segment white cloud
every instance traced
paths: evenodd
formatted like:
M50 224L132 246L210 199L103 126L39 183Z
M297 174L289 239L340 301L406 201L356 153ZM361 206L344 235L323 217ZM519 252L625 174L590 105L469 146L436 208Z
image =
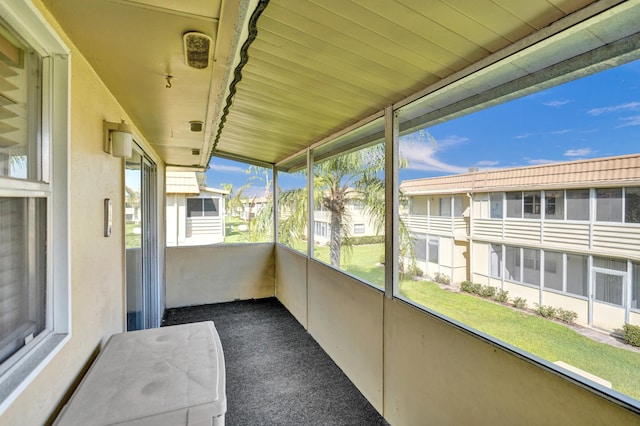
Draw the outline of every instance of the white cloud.
M500 162L496 160L482 160L475 163L476 168L477 167L492 167L498 165Z
M552 163L557 162L556 160L542 159L526 159L527 164L532 165L539 165L548 164Z
M400 147L400 156L406 160L408 164L407 168L415 170L426 171L434 171L454 173L463 173L468 171L468 168L447 164L435 158L435 152L442 146L439 140L435 145L428 142L403 141Z
M592 149L587 147L587 148L570 149L565 152L563 156L572 157L584 157L592 154L593 150Z
M640 115L636 115L638 116L633 116L622 118L621 117L621 121L625 121L625 123L619 126L616 127L618 128L622 127L635 126L639 126L640 124Z
M629 102L629 103L612 106L597 108L592 109L586 112L590 115L597 116L606 113L621 111L631 111L640 110L640 102Z
M247 168L244 168L236 166L232 166L216 164L211 164L210 169L218 172L231 173L246 173Z
M553 100L548 102L544 102L543 105L553 107L560 107L572 102L571 100L561 99L557 99L559 100Z

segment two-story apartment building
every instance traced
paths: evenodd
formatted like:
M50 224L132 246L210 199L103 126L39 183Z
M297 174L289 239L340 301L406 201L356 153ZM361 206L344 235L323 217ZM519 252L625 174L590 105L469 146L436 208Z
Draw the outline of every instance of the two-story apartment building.
M416 239L414 245L418 263L431 276L438 272L448 275L455 281L469 280L507 290L511 296L525 298L529 304L550 305L576 311L580 323L609 330L620 329L624 323L640 324L640 154L498 170L477 171L459 175L403 181L401 188L409 199L409 214L404 217Z

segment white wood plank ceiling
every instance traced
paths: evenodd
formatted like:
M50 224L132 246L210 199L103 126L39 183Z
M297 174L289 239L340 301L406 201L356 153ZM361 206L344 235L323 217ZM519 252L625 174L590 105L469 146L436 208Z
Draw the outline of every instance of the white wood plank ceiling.
M41 0L129 113L133 121L168 165L207 168L210 152L241 157L267 163L276 163L334 133L455 74L594 3L604 9L620 2L616 0L339 0L270 0L257 22L258 34L248 50L248 57L221 132L217 135L229 86L232 81L247 23L259 0L63 0ZM211 52L212 64L205 71L185 67L182 52L182 34L192 29L213 37L215 49ZM206 131L197 133L187 131L189 120L204 120ZM166 74L173 75L173 88L165 89Z

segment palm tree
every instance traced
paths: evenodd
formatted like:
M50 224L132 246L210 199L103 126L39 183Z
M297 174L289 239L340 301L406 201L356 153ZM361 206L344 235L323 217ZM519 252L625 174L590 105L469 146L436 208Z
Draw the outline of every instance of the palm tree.
M347 207L348 203L360 203L364 208L364 213L370 217L378 236L382 233L384 226L385 209L384 204L384 179L383 175L385 155L383 143L371 147L332 158L317 164L314 169L314 210L324 209L329 212L330 233L329 248L331 265L339 268L342 249L351 249L351 222L350 211ZM307 221L307 192L306 187L280 192L278 198L279 214L279 242L291 246L296 242L301 240L305 234ZM257 217L251 233L264 237L271 234L273 205L270 201ZM402 222L400 225L401 255L412 257L413 250L408 230Z

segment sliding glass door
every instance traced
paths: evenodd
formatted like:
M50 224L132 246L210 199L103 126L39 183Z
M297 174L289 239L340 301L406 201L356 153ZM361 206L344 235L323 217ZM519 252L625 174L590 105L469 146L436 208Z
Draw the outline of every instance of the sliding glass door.
M159 326L159 303L157 265L157 226L156 201L157 197L156 178L156 165L140 151L134 148L132 157L126 160L125 179L125 235L126 257L126 287L127 331L151 328Z

